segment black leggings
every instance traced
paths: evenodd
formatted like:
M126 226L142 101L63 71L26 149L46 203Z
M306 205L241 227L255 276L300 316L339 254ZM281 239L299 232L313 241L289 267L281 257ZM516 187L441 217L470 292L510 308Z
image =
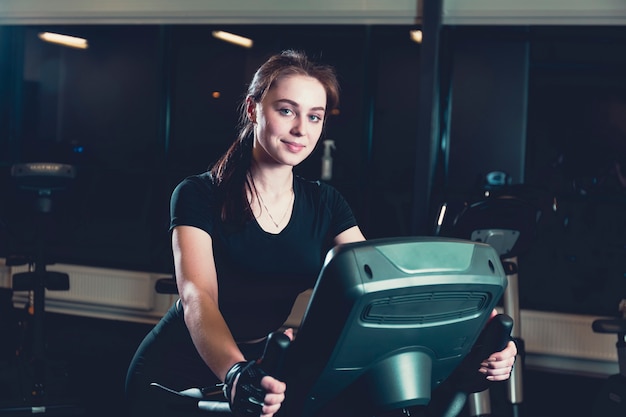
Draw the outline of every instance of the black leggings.
M184 321L182 307L177 301L154 328L146 336L138 348L128 368L125 390L127 405L128 417L189 416L201 415L207 417L207 412L201 413L194 407L186 406L178 398L150 385L155 382L177 391L192 388L206 388L219 390L221 381L214 375L196 351ZM263 353L264 343L240 345L244 357L251 359L260 357Z

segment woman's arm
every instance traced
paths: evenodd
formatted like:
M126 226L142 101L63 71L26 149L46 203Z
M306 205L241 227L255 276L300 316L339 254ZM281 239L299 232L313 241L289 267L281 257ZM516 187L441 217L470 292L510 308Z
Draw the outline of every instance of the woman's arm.
M336 245L357 242L366 240L359 227L358 226L354 226L338 234L334 239L334 244Z
M172 244L177 284L184 312L185 322L198 352L213 373L223 381L227 372L232 365L245 359L236 344L219 310L218 303L218 292L217 275L213 255L212 240L209 234L198 228L187 226L176 226L172 234Z
M197 351L214 374L223 381L229 369L235 364L246 360L237 345L219 309L217 274L213 256L212 240L209 234L198 228L187 226L178 226L173 229L172 244L177 284L184 311L185 322ZM261 385L266 391L261 416L271 416L278 411L284 398L285 384L267 375L261 380ZM235 397L236 382L231 396Z

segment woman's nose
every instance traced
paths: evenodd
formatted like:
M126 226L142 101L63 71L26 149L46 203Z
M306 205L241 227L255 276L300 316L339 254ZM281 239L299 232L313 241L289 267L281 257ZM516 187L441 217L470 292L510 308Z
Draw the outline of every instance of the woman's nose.
M294 121L291 132L294 136L304 136L306 133L306 120L304 116L298 116L294 118Z

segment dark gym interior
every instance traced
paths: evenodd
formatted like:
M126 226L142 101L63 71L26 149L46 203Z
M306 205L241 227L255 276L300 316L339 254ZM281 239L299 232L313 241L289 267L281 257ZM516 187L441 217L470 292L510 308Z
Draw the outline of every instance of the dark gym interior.
M626 296L626 71L626 26L522 25L451 25L438 27L437 54L408 38L410 30L423 28L419 25L107 24L0 24L0 258L26 264L37 256L37 237L46 233L45 262L172 274L172 262L168 230L169 198L174 186L187 175L203 172L226 148L236 134L237 108L252 72L269 54L288 48L303 50L336 68L342 86L340 108L329 118L324 137L334 140L332 184L348 199L367 238L443 234L448 224L437 226L437 212L444 202L453 213L484 195L490 173L504 173L507 184L519 185L541 214L528 249L519 255L519 302L522 309L592 316L619 317L618 305ZM119 416L127 362L152 324L47 312L44 322L49 396L71 401L77 407L54 415ZM606 376L525 369L523 417L589 416L607 381ZM0 404L20 396L23 376L14 353L32 354L32 312L12 304L12 290L0 288ZM75 166L76 178L51 196L52 208L44 225L39 224L32 191L19 188L11 174L12 165L27 162L54 162ZM44 31L74 34L89 39L89 49L72 49L42 42L37 35ZM254 49L244 49L211 37L214 30L225 30L255 39ZM501 385L493 389L494 416L513 416ZM322 146L297 171L304 177L319 178ZM437 115L437 143L427 145L433 130L424 133L424 114ZM425 76L437 79L436 100L426 91Z

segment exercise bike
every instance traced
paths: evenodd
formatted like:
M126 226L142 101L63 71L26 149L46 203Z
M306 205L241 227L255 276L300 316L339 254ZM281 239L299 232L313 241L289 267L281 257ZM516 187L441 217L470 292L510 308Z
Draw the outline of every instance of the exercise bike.
M380 417L415 415L431 405L433 395L446 387L452 394L437 416L454 417L462 411L469 393L487 389L490 384L478 371L481 361L493 352L503 349L509 341L513 320L507 315L490 316L507 285L507 278L497 253L490 245L458 239L412 237L373 240L337 246L328 253L294 341L279 333L271 334L259 364L267 373L285 381L288 387L287 397L277 416L299 417L336 416ZM152 385L162 396L169 396L179 412L185 406L206 411L216 416L230 413L229 405L223 400L214 400L215 389L194 387L181 391L174 391L154 381Z
M467 239L488 244L496 250L507 275L508 285L503 295L502 304L502 311L511 317L515 324L512 334L518 349L518 363L507 382L507 398L514 416L519 415L523 399L523 379L525 348L521 330L521 314L519 300L519 291L518 256L529 250L533 242L538 224L544 212L556 211L556 199L547 192L520 184L512 186L507 173L496 171L487 175L483 187L477 192L457 211L450 208L447 202L441 205L435 228L435 235ZM491 401L488 390L469 397L470 416L492 416Z

